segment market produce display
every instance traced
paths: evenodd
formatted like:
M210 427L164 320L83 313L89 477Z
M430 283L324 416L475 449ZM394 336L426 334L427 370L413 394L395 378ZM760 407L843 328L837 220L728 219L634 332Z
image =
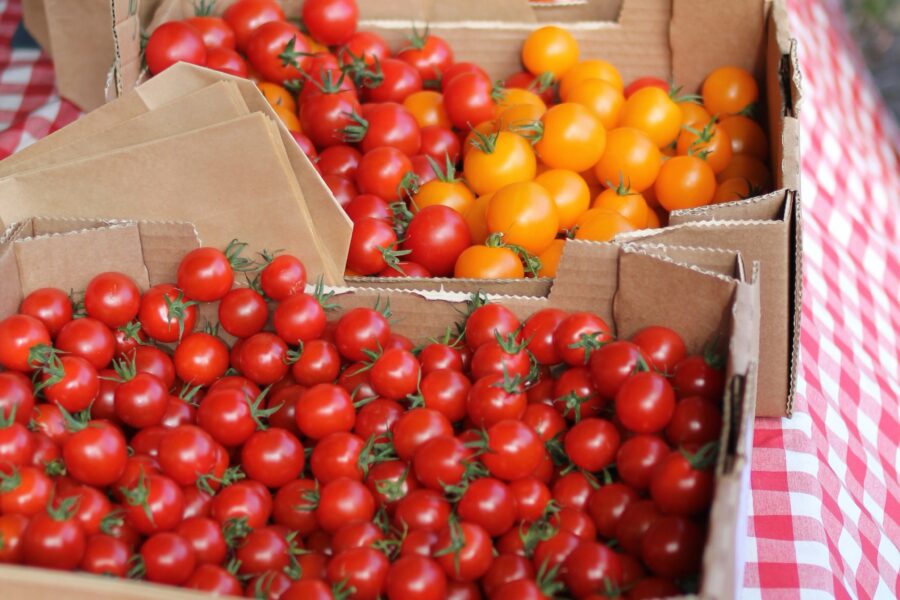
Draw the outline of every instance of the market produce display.
M723 366L713 353L689 356L679 335L667 327L646 327L628 339L614 340L607 322L592 313L542 309L522 322L509 309L476 295L457 324L448 324L446 339L412 341L392 332L389 304L335 312L322 285L309 286L303 262L287 254L249 259L236 242L223 251L203 246L183 256L175 281L141 292L130 278L114 271L95 275L81 295L44 287L26 295L17 313L0 321L0 561L137 579L219 593L264 598L430 598L657 597L696 589L722 421ZM217 326L200 322L207 303L216 303Z
M608 241L620 233L667 224L668 212L757 196L771 189L767 134L757 120L762 110L756 78L742 68L723 66L710 73L699 90L685 90L655 77L642 77L626 85L615 66L599 57L581 56L575 38L562 27L544 26L522 39L522 71L495 82L477 63L455 61L452 47L435 32L413 30L405 46L392 50L377 33L357 31L358 9L354 0L314 0L303 3L302 32L273 0L238 0L219 17L209 16L213 3L200 3L197 17L164 23L150 35L145 58L152 75L181 60L254 79L355 224L347 266L348 275L492 278L553 277L565 238Z

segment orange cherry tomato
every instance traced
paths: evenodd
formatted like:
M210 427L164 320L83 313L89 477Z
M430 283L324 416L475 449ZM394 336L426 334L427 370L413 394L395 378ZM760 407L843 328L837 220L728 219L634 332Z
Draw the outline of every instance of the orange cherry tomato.
M747 154L753 156L762 161L767 161L769 152L769 145L767 136L764 130L756 121L741 115L724 117L719 124L719 128L728 133L731 143L733 154Z
M627 219L617 212L612 210L599 208L592 208L585 212L579 220L574 239L605 242L612 240L617 234L635 230Z
M711 114L723 116L745 113L752 110L759 97L759 89L755 78L746 70L738 67L726 66L717 69L710 73L704 82L701 91L704 105Z
M472 240L474 244L483 244L490 233L487 224L487 209L493 194L486 194L475 199L475 200L464 215Z
M505 186L515 183L531 181L534 177L536 170L536 158L530 143L522 137L511 132L502 131L478 138L478 147L471 150L464 158L464 171L465 179L476 194L481 195L494 192Z
M296 113L289 110L281 106L273 106L273 109L285 125L290 132L302 133L301 123Z
M685 101L677 103L681 110L682 116L681 126L702 126L712 120L710 113L701 105L691 101Z
M565 240L559 239L554 239L545 251L537 256L541 262L541 267L538 272L538 277L555 277L565 244Z
M508 248L502 247L491 247L483 245L474 245L464 250L458 257L455 265L454 274L455 278L486 279L500 279L521 278L525 276L523 264L515 252Z
M575 103L563 103L550 108L541 119L543 129L541 137L534 147L543 162L552 168L562 168L578 171L586 170L598 162L603 154L606 144L606 132L599 119L583 106Z
M554 26L545 26L531 32L526 39L522 48L522 62L526 69L534 75L538 76L549 71L557 80L573 67L578 60L579 50L577 42L570 32L560 27Z
M644 198L640 193L621 188L607 188L596 197L591 205L592 209L606 209L615 211L627 219L634 229L641 229L647 226L648 216L651 211Z
M538 94L522 88L506 88L502 91L500 100L495 104L495 118L500 118L503 112L511 107L521 105L527 105L532 106L542 114L547 111L547 106Z
M532 255L537 255L546 249L557 234L559 221L555 204L546 189L532 181L509 184L495 192L487 208L487 223L489 232L503 234L503 243L519 246Z
M500 129L517 133L521 132L526 137L533 131L535 122L540 120L547 108L542 109L535 105L531 104L518 104L505 109L499 116Z
M731 161L733 155L730 138L726 132L716 125L715 121L711 120L706 125L694 126L688 126L682 129L677 141L677 155L693 154L705 159L714 172L718 174L724 170Z
M631 190L642 192L652 186L660 169L662 158L658 147L645 133L637 129L621 127L610 131L607 135L606 150L596 166L595 171L598 180L609 187L615 187L621 182Z
M439 126L447 129L451 129L452 125L445 109L443 102L443 95L438 92L430 90L422 90L411 94L403 100L403 105L413 116L420 127L435 126Z
M659 203L656 197L655 189L652 185L641 192L641 193L648 205L651 209L660 208Z
M655 87L645 87L633 93L626 101L622 110L620 122L621 126L636 128L646 133L659 148L669 145L676 139L680 130L682 118L681 109L669 96L665 91Z
M721 182L717 187L712 203L719 203L730 202L744 199L759 195L761 191L753 186L744 178L735 177Z
M478 134L482 134L486 136L490 135L500 130L499 123L493 120L489 120L478 124L467 133L462 148L462 154L464 158L470 151L476 147L475 143L479 138Z
M712 169L706 161L696 156L677 156L664 162L661 168L655 184L656 195L660 205L668 211L679 209L691 208L709 204L712 200L715 192L716 182L715 175Z
M661 224L661 219L658 212L652 208L648 213L648 216L646 228L649 229L655 229L660 228Z
M602 79L587 79L579 83L570 91L567 101L583 105L595 115L607 130L618 126L625 99L620 89L616 89L614 85Z
M414 195L411 208L414 213L428 206L435 205L442 205L450 207L462 215L466 214L476 199L467 186L461 180L446 180L436 179L426 183L420 187L419 191Z
M742 178L748 180L750 184L757 188L765 191L769 189L772 184L771 174L767 166L757 158L753 156L745 154L734 154L728 167L718 174L717 179L723 181L733 178Z
M620 72L609 62L599 59L581 60L567 72L560 81L559 90L560 98L564 101L575 101L569 96L579 84L590 79L599 79L610 83L615 89L621 93L624 85Z
M582 177L574 171L563 169L550 169L538 175L534 181L546 189L556 206L560 231L567 230L574 226L578 217L589 208L591 195L589 187Z
M257 86L270 105L274 108L281 107L292 113L297 113L297 105L294 97L292 93L284 87L276 83L270 82L259 82Z

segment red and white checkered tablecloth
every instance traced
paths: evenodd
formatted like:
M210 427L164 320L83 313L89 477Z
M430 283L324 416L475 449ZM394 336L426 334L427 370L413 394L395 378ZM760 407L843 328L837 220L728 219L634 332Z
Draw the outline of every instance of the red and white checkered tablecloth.
M848 37L838 0L789 0L791 30L798 40L804 92L802 111L802 190L805 263L800 376L793 419L758 419L755 432L744 596L787 598L894 598L900 593L900 300L900 169L898 128L880 100L854 44ZM0 159L76 119L80 111L54 93L52 62L37 50L11 49L10 42L22 12L18 0L0 0Z

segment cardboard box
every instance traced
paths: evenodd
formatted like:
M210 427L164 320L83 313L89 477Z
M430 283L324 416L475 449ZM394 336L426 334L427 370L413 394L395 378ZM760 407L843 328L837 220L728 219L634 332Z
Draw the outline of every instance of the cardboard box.
M496 297L523 318L547 306L598 312L623 337L648 324L665 324L680 332L691 352L699 352L706 343L717 339L727 358L727 384L723 407L723 429L708 539L704 552L699 597L722 600L737 596L742 586L744 530L746 523L758 350L759 289L757 263L746 268L739 254L732 251L659 245L623 245L574 242L568 245L560 266L560 273L545 298ZM54 257L94 247L116 254L116 263L145 285L173 279L178 254L198 245L191 226L180 224L116 223L47 219L33 219L7 228L0 244L0 270L16 264L16 281L45 281L54 269L45 262L16 262L9 259L20 254L8 249L34 243L55 243L45 247ZM0 584L8 600L63 597L75 600L195 598L202 596L179 589L78 574L49 572L25 567L0 566ZM469 293L375 288L336 288L333 300L344 309L390 301L394 330L416 339L441 331L459 318ZM66 281L79 288L110 263L95 263L93 258L72 263ZM153 240L164 240L171 254L163 255L160 266L153 262L160 254L147 251ZM17 301L0 303L0 319L17 309ZM684 311L686 305L697 309Z
M83 291L93 276L104 271L119 271L131 277L143 291L156 284L176 281L177 268L182 256L199 245L195 227L188 223L166 223L139 221L114 221L98 219L67 219L56 217L36 217L9 225L0 235L0 312L3 318L16 312L23 298L37 288L55 287L65 290Z
M800 86L795 44L788 32L783 0L732 0L726 3L714 0L621 0L617 2L531 3L526 0L460 0L450 3L427 0L398 0L390 2L358 0L361 12L360 28L382 34L394 48L401 47L413 23L424 24L451 43L457 60L475 60L497 78L520 70L519 54L522 41L531 30L546 23L561 23L575 35L583 57L603 57L619 67L626 82L643 74L669 78L693 92L709 72L722 65L738 65L755 73L765 95L764 107L769 127L771 166L776 193L745 201L671 213L670 224L706 222L670 235L667 228L634 234L662 242L743 250L749 260L760 259L763 318L764 359L757 411L760 416L788 416L792 409L798 347L801 275L798 121ZM352 279L348 283L396 288L469 289L478 284L498 293L538 295L546 292L549 282L532 280L494 282L375 280ZM118 25L116 88L128 89L142 79L139 45L129 42L120 32L131 25ZM194 8L189 0L150 0L154 5L148 31L169 20L188 17ZM287 15L298 16L299 4L283 2ZM216 11L223 11L234 0L217 2ZM126 5L128 0L113 0L113 4Z

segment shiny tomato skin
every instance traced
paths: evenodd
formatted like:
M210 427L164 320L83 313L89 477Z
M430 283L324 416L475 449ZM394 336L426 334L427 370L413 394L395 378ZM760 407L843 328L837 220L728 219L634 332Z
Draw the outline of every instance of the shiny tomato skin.
M355 520L371 520L375 512L375 504L372 496L368 489L363 483L347 478L340 478L321 487L319 503L315 511L316 517L321 528L327 532L332 533L348 522Z
M205 564L220 564L226 557L228 548L222 531L218 524L211 519L204 517L194 517L183 520L174 531L184 538L192 547L198 565Z
M443 549L450 547L454 539L454 529L448 525L439 534L436 544L436 559L450 579L463 583L475 581L484 575L490 567L493 547L491 539L486 531L480 525L463 521L458 523L458 527L463 546L458 552L451 551L437 555Z
M374 310L366 308L353 308L340 318L334 331L335 345L342 356L353 361L363 361L367 359L366 351L377 351L379 347L383 348L387 345L390 334L390 326L386 318L381 314Z
M471 482L457 505L457 511L461 519L480 525L492 537L500 536L512 527L516 516L516 509L515 498L505 484L497 479L486 477Z
M453 435L453 430L450 421L441 413L435 410L427 408L417 408L404 413L393 426L392 431L394 445L399 457L404 460L411 460L424 443L433 438L443 435Z
M273 259L262 270L260 276L260 284L265 295L272 300L280 302L293 295L304 292L307 279L307 273L304 265L297 257L286 254L280 254Z
M129 561L131 554L129 547L124 541L105 534L91 535L87 540L84 554L78 568L83 571L93 574L122 578L126 577L129 567Z
M180 535L170 532L160 532L153 535L147 539L141 547L140 554L145 566L145 577L147 581L172 585L180 585L188 579L194 570L196 559L191 545Z
M673 446L694 445L702 445L719 439L722 426L722 414L716 404L702 397L695 396L693 397L685 397L676 404L672 419L666 429L666 437Z
M680 335L670 328L658 326L650 326L639 331L631 337L631 341L641 349L649 364L653 368L664 374L672 374L677 364L687 356L685 345Z
M615 426L609 420L597 418L586 418L575 424L566 434L564 438L564 446L566 453L575 465L587 471L596 472L603 470L614 461L620 442L620 436Z
M714 482L712 465L696 469L683 451L675 450L659 463L652 476L650 487L650 495L663 514L689 517L699 514L708 509L712 501Z
M584 597L594 592L600 592L606 589L605 585L617 586L621 580L621 565L618 555L606 546L600 543L591 541L583 541L567 557L561 570L562 577L568 589L578 597Z
M559 325L556 332L556 346L561 358L568 364L574 366L582 366L587 364L591 354L600 344L611 340L612 338L609 326L602 318L592 313L584 312L577 312L571 314L563 321Z
M315 339L306 343L299 358L291 367L291 373L298 384L306 386L313 386L320 383L333 383L340 372L340 356L334 344L323 340Z
M669 423L674 413L676 404L674 391L666 378L655 372L641 372L633 375L622 385L615 399L616 415L627 429L636 433L655 433L663 430Z
M330 433L352 431L356 418L352 400L347 392L339 386L331 384L319 384L307 390L297 401L296 414L297 425L299 429L305 436L314 440L320 440Z
M387 557L381 552L373 548L364 547L349 549L333 557L328 565L327 572L328 579L333 585L344 581L355 590L354 597L360 600L375 600L381 596L386 586L386 579L390 564Z
M376 85L364 84L363 95L367 102L393 102L402 103L410 94L423 90L423 81L421 75L414 67L403 61L395 58L386 58L380 62L382 81Z
M669 454L670 449L667 443L657 435L640 434L625 440L619 449L616 461L621 480L636 489L643 490L648 488L654 471L659 463Z
M170 478L160 475L151 474L138 479L134 486L128 490L126 506L126 518L137 531L145 535L149 535L161 531L167 531L176 527L181 520L184 506L184 497L180 487Z
M590 360L590 367L592 379L597 390L604 398L614 398L622 385L628 377L638 370L644 360L640 348L631 342L618 340L605 345L592 353Z
M327 46L335 46L343 44L349 41L356 31L359 14L359 10L355 1L351 0L309 0L303 3L302 13L303 22L316 40Z
M712 366L704 356L694 355L685 358L675 365L672 383L680 399L692 396L700 396L712 401L716 402L721 398L724 391L724 374L722 370Z
M127 446L125 438L116 426L101 422L92 422L85 428L73 434L63 445L63 457L68 474L85 484L100 487L111 485L119 479L124 472L127 460Z
M166 412L168 401L168 393L162 381L157 377L148 373L138 373L135 377L120 384L115 390L115 409L117 417L124 423L135 428L144 428L159 424Z
M231 288L234 281L234 272L229 259L223 251L210 247L202 247L191 251L184 256L179 265L177 277L177 285L188 299L203 302L211 302L221 299Z
M43 323L52 337L56 336L62 326L72 320L73 308L71 300L65 292L56 288L39 288L28 294L22 301L19 307L19 313L35 318Z
M474 351L482 344L495 339L498 335L504 338L517 331L521 324L518 318L507 308L498 304L487 304L472 311L467 320L465 327L465 336L468 347Z
M239 0L226 9L222 17L234 32L237 50L245 50L250 37L255 30L265 23L284 19L285 15L279 4L273 0Z
M194 332L184 337L176 348L173 356L176 373L180 380L191 385L208 386L219 378L223 376L229 365L229 353L228 348L220 338L204 332Z
M43 322L32 316L17 314L0 321L0 366L10 370L25 372L30 372L29 353L34 346L51 344L50 334Z
M86 536L80 524L72 516L60 518L53 517L45 509L31 517L24 533L22 546L24 563L33 566L73 571L80 563L86 547Z
M264 332L260 332L246 339L242 345L240 355L240 365L243 375L258 385L270 385L282 379L287 373L289 369L287 362L287 344L275 334Z
M471 236L463 216L451 208L443 205L431 205L420 210L412 219L408 227L405 240L401 247L410 251L407 259L422 265L434 276L438 277L450 275L460 254L471 245Z
M183 584L185 588L222 596L240 596L243 592L243 586L237 578L224 568L214 564L199 564L191 575Z
M429 557L421 556L403 556L394 562L389 569L386 582L387 596L388 600L443 600L447 592L447 586L446 575L437 562Z
M274 498L272 516L273 522L298 532L301 535L306 535L318 528L314 512L315 504L308 499L309 494L316 489L317 483L310 479L297 479L279 488Z
M621 483L611 483L592 491L589 497L586 508L599 534L604 537L610 539L615 537L617 527L623 514L630 504L639 500L638 493L632 488Z
M219 323L226 332L238 338L246 338L262 330L268 318L268 309L264 298L256 291L250 288L237 288L228 292L219 303L218 311Z
M184 303L184 293L174 286L169 284L160 284L147 291L142 298L141 304L138 316L144 332L150 337L158 341L167 343L179 340L181 336L192 331L196 321L196 306L190 305L184 307L183 314L180 318L169 309L169 302Z
M156 75L176 63L181 62L204 66L206 62L207 54L203 39L198 31L188 23L176 21L170 21L159 26L150 36L145 48L146 64L151 74Z
M510 481L527 476L540 464L545 452L543 445L534 430L520 421L512 420L505 420L497 423L489 428L487 432L489 451L482 455L482 460L489 471L497 478L506 481Z

